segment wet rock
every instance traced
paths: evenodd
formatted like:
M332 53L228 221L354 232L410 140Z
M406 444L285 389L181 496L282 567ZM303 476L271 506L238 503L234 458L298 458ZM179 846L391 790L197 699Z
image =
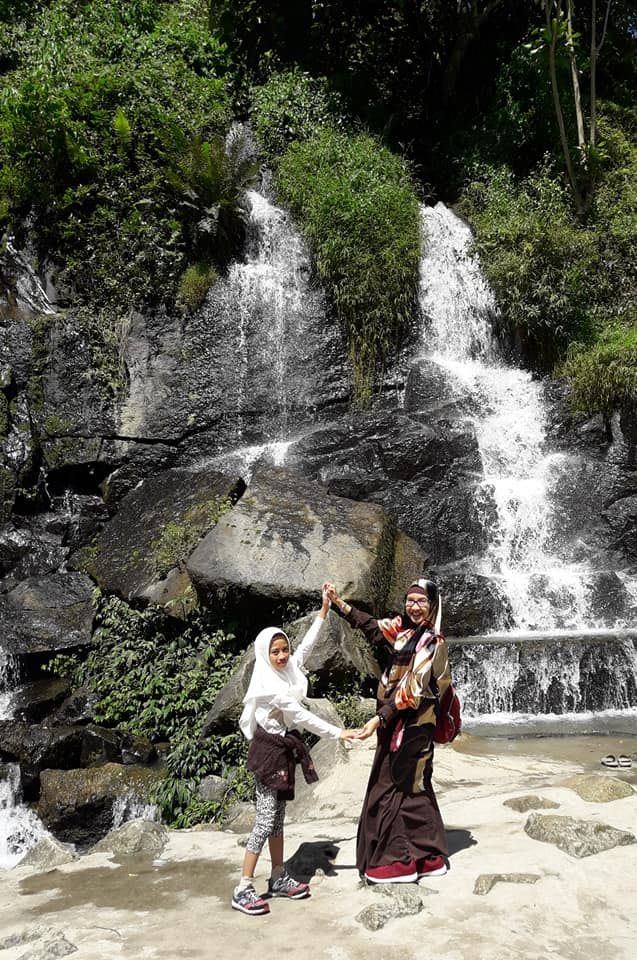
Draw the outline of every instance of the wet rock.
M476 895L485 895L489 893L496 883L502 882L520 884L533 884L542 878L540 875L527 873L497 873L495 874L482 874L478 876L475 882L473 892Z
M110 763L103 766L84 769L44 770L41 775L41 793L36 812L50 831L60 840L77 844L81 847L94 844L108 833L113 826L113 809L116 801L124 799L134 804L148 804L154 787L165 775L165 771L158 768L125 766L120 764Z
M49 725L78 725L90 723L94 720L95 709L99 699L98 695L86 688L78 688L71 693L48 718Z
M206 737L230 723L234 724L241 711L241 704L249 685L254 663L254 649L251 645L242 655L229 680L218 693L207 715L202 728L202 737Z
M83 740L83 728L79 727L61 726L51 727L44 725L28 724L22 721L6 720L0 722L0 757L6 760L19 762L21 767L25 767L33 774L47 768L71 768L79 765Z
M243 486L239 481L208 470L195 473L184 470L169 470L143 481L123 498L116 515L102 530L93 546L73 558L73 565L83 564L103 589L129 600L135 598L167 603L187 593L190 583L183 566L187 557L215 524L220 514L242 492ZM165 579L177 566L181 575L167 584Z
M151 742L147 737L140 735L134 735L124 731L121 735L121 759L124 764L141 764L146 765L154 762L157 757L157 751Z
M38 871L45 871L79 859L74 847L70 844L62 843L53 837L45 836L38 841L25 855L19 862L18 867L31 867Z
M90 852L109 852L118 857L144 857L150 859L154 859L160 856L168 840L168 831L166 827L156 822L145 820L131 820L119 827L113 829L101 840L92 847Z
M208 802L213 802L222 800L226 795L230 787L230 783L222 777L212 775L204 778L199 785L198 790L198 795L201 800Z
M443 626L446 636L457 637L478 635L496 630L507 630L513 626L513 617L509 602L500 591L496 583L488 577L476 573L463 564L431 569L430 576L437 581L443 596Z
M630 784L620 779L602 775L578 775L567 779L561 782L561 786L567 787L575 792L585 801L599 803L604 803L633 796L635 792Z
M38 723L50 714L67 696L71 687L67 680L53 676L21 687L12 694L11 709L15 719L31 723Z
M617 846L637 843L637 839L632 833L614 828L606 824L594 821L585 821L563 816L531 813L525 825L525 831L531 838L556 845L559 849L572 856L582 858L599 853Z
M404 609L404 600L408 586L421 576L427 576L428 559L424 551L416 541L401 530L397 530L394 545L394 560L390 586L386 604L387 613L402 613Z
M531 810L546 809L554 809L559 808L560 804L550 800L533 795L526 795L519 797L513 798L503 801L503 805L521 813L525 813Z
M119 762L121 758L121 752L122 734L117 730L99 727L92 723L82 728L82 745L80 757L80 766L85 767L99 766L109 762Z
M0 533L0 576L10 574L15 582L10 589L20 581L33 577L40 577L58 570L66 558L68 552L62 541L62 536L60 532L50 527L51 514L41 514L26 518L14 518L15 526L8 525Z
M199 594L215 602L224 602L243 618L245 627L255 629L268 620L289 621L295 608L300 615L316 606L318 586L331 575L339 584L342 595L375 610L387 593L391 568L394 530L392 522L383 509L371 504L330 497L322 487L281 469L268 469L258 474L240 501L202 541L187 561L187 568Z
M93 585L89 578L79 573L56 573L45 577L25 580L4 596L0 596L0 632L9 651L14 654L21 654L57 651L90 644L94 611L91 599Z
M382 898L382 902L375 903L363 909L354 919L370 931L377 931L386 925L391 919L414 915L420 912L423 908L423 902L421 896L414 890L408 889L408 885L379 885L369 887L371 892Z
M602 515L611 530L612 542L615 549L620 549L632 559L637 558L637 495L631 491L617 498L603 510Z

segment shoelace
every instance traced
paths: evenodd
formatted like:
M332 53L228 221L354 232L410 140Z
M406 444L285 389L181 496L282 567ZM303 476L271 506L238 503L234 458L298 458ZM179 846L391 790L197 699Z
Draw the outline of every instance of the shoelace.
M241 899L249 901L250 903L254 903L260 899L254 887L250 886L241 891L237 895L237 899Z

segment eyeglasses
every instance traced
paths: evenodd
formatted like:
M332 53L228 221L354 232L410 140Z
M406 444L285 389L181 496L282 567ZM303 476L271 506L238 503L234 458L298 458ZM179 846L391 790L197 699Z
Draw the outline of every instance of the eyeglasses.
M426 598L419 599L415 599L407 597L405 601L406 605L408 605L422 609L428 608L429 604L429 600Z

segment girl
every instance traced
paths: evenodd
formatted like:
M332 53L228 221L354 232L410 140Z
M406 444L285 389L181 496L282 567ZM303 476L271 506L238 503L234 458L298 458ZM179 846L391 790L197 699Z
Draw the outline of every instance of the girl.
M357 867L371 883L393 883L417 881L422 876L440 876L446 873L447 848L444 827L432 786L433 740L438 702L451 683L446 644L440 632L441 599L436 584L429 580L419 579L408 587L404 614L391 619L377 619L351 606L339 597L333 584L325 583L324 590L338 614L353 626L362 629L371 642L388 644L392 658L381 678L377 694L377 713L360 731L359 740L377 733L377 746L359 824L357 843Z
M297 730L306 729L317 735L348 740L356 738L358 732L341 729L320 718L303 707L299 701L307 695L308 682L303 666L322 627L330 606L329 599L323 590L321 610L296 652L291 656L289 638L280 628L268 628L261 631L255 641L255 663L239 723L242 731L251 744L248 756L248 767L256 776L256 821L247 844L243 864L243 875L232 896L232 907L249 915L269 914L269 904L256 894L253 881L256 864L267 838L273 871L268 883L268 895L299 899L310 896L310 887L293 879L285 869L283 828L286 800L294 797L294 773L296 762L301 764L307 782L316 781L318 777L306 747Z

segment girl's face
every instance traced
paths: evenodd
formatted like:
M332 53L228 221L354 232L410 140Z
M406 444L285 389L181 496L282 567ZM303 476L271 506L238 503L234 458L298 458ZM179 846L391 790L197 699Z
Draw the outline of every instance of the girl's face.
M269 657L271 665L278 671L284 669L288 662L290 653L287 639L281 635L276 635L273 639L270 645L269 652Z
M418 625L424 621L429 619L431 608L431 604L427 597L421 594L415 594L411 595L407 595L405 602L406 611L412 622Z

